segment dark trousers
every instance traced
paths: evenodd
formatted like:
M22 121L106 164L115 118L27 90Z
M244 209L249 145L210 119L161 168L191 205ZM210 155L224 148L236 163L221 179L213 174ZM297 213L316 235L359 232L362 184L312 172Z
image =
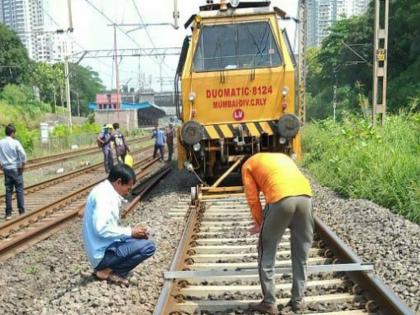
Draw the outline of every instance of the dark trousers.
M155 158L157 154L158 149L159 150L160 156L163 161L164 157L164 145L159 145L155 144L153 156L153 158Z
M312 244L313 238L313 222L311 198L306 196L294 196L281 199L279 202L265 205L264 217L259 237L258 252L259 256L258 260L259 276L265 303L274 304L276 300L275 296L276 290L274 279L276 256L278 245L287 227L289 227L291 235L290 239L291 247L293 284L292 285L292 300L297 301L302 301L304 293L306 276L305 268L308 257L309 250Z
M115 273L123 277L127 277L128 273L143 261L152 256L156 250L154 243L148 240L129 238L129 239L122 241L112 243L105 251L105 255L95 270L101 270L106 268L110 268Z
M125 158L126 154L122 155L117 155L117 160L118 164L124 164L125 160Z
M169 142L167 143L168 149L168 161L171 161L172 159L173 151L173 147L174 147L173 143L169 143Z
M4 184L5 182L6 200L6 216L11 215L12 211L12 197L14 189L16 190L17 200L17 204L20 214L25 213L24 200L24 188L23 177L22 172L17 169L3 169L5 179Z
M109 173L110 170L113 166L113 154L111 149L103 149L104 159L104 165L106 173Z

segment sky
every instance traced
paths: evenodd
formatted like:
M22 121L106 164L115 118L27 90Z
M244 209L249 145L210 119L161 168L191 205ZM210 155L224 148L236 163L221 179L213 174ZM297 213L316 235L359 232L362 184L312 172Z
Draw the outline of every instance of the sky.
M114 23L141 24L140 16L145 24L162 23L173 24L174 0L71 0L74 32L70 36L74 42L74 51L101 49L114 49L114 36L113 27L107 25ZM197 13L199 5L206 4L206 0L177 0L180 15L179 22L180 27L176 30L171 25L157 26L152 25L129 33L133 40L124 35L121 31L117 30L117 48L124 48L181 47L184 37L190 34L189 30L184 29L183 25L191 15ZM137 89L140 82L146 87L151 87L156 91L161 91L160 76L160 68L162 71L163 83L162 87L163 91L171 91L173 87L173 79L178 60L178 56L166 56L163 61L161 69L159 57L123 57L119 64L119 70L120 84L126 84ZM61 28L67 29L69 25L67 5L67 0L47 0L45 5L46 19L46 30L53 30ZM98 72L104 84L108 89L116 86L112 58L98 58L81 60L81 65L88 66ZM297 0L273 0L270 5L279 7L291 16L297 16ZM280 21L281 28L286 27L290 39L293 46L296 24L291 21ZM134 27L120 27L127 31L133 30ZM109 18L112 22L108 21L100 12ZM139 77L139 67L142 74Z

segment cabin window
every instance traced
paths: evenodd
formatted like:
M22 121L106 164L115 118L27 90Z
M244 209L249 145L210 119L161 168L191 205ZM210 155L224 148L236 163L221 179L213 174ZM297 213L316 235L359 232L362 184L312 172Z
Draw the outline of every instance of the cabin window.
M193 71L210 71L240 69L268 67L273 67L281 65L282 61L272 30L268 22L252 22L250 23L243 23L219 25L203 25L194 58L193 65Z

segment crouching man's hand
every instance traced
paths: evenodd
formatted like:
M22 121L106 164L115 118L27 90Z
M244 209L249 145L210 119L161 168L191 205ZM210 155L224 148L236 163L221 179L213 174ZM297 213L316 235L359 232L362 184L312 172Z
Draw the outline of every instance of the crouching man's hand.
M132 237L138 239L148 239L149 235L148 229L139 227L135 227L133 228L132 229Z

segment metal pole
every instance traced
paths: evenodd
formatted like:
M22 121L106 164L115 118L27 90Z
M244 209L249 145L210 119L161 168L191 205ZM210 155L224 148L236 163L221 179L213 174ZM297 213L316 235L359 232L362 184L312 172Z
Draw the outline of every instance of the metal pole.
M75 93L77 94L77 105L78 115L80 118L80 102L79 93Z
M114 40L115 58L115 62L116 80L116 88L117 104L116 102L117 118L119 119L120 102L119 100L120 96L119 89L119 76L118 59L117 40L116 30L116 26L114 23Z
M300 22L299 31L299 48L298 61L299 59L298 70L298 116L302 125L306 120L306 94L305 96L306 88L306 74L305 55L306 33L306 20L307 15L306 4L306 0L300 0L298 5L299 7L299 18Z
M69 32L73 32L72 14L71 1L72 0L67 0L68 9L69 17L69 26L68 30Z
M334 78L335 82L333 88L333 121L336 122L336 114L337 96L337 74L338 73L334 72Z
M388 22L389 0L375 0L375 14L374 37L374 50L373 54L374 58L373 77L373 86L372 109L372 123L375 127L377 123L378 114L380 117L380 123L383 127L385 121L386 109L386 105L387 73L387 56L388 34Z
M64 59L64 68L65 84L65 88L66 100L68 112L69 118L68 116L69 122L69 127L71 130L72 126L72 121L71 104L70 87L69 76L69 72L68 57L67 52L66 50L66 55Z
M174 8L173 15L174 21L174 25L173 25L175 29L179 29L178 20L180 16L180 14L178 10L178 5L177 0L174 0Z

